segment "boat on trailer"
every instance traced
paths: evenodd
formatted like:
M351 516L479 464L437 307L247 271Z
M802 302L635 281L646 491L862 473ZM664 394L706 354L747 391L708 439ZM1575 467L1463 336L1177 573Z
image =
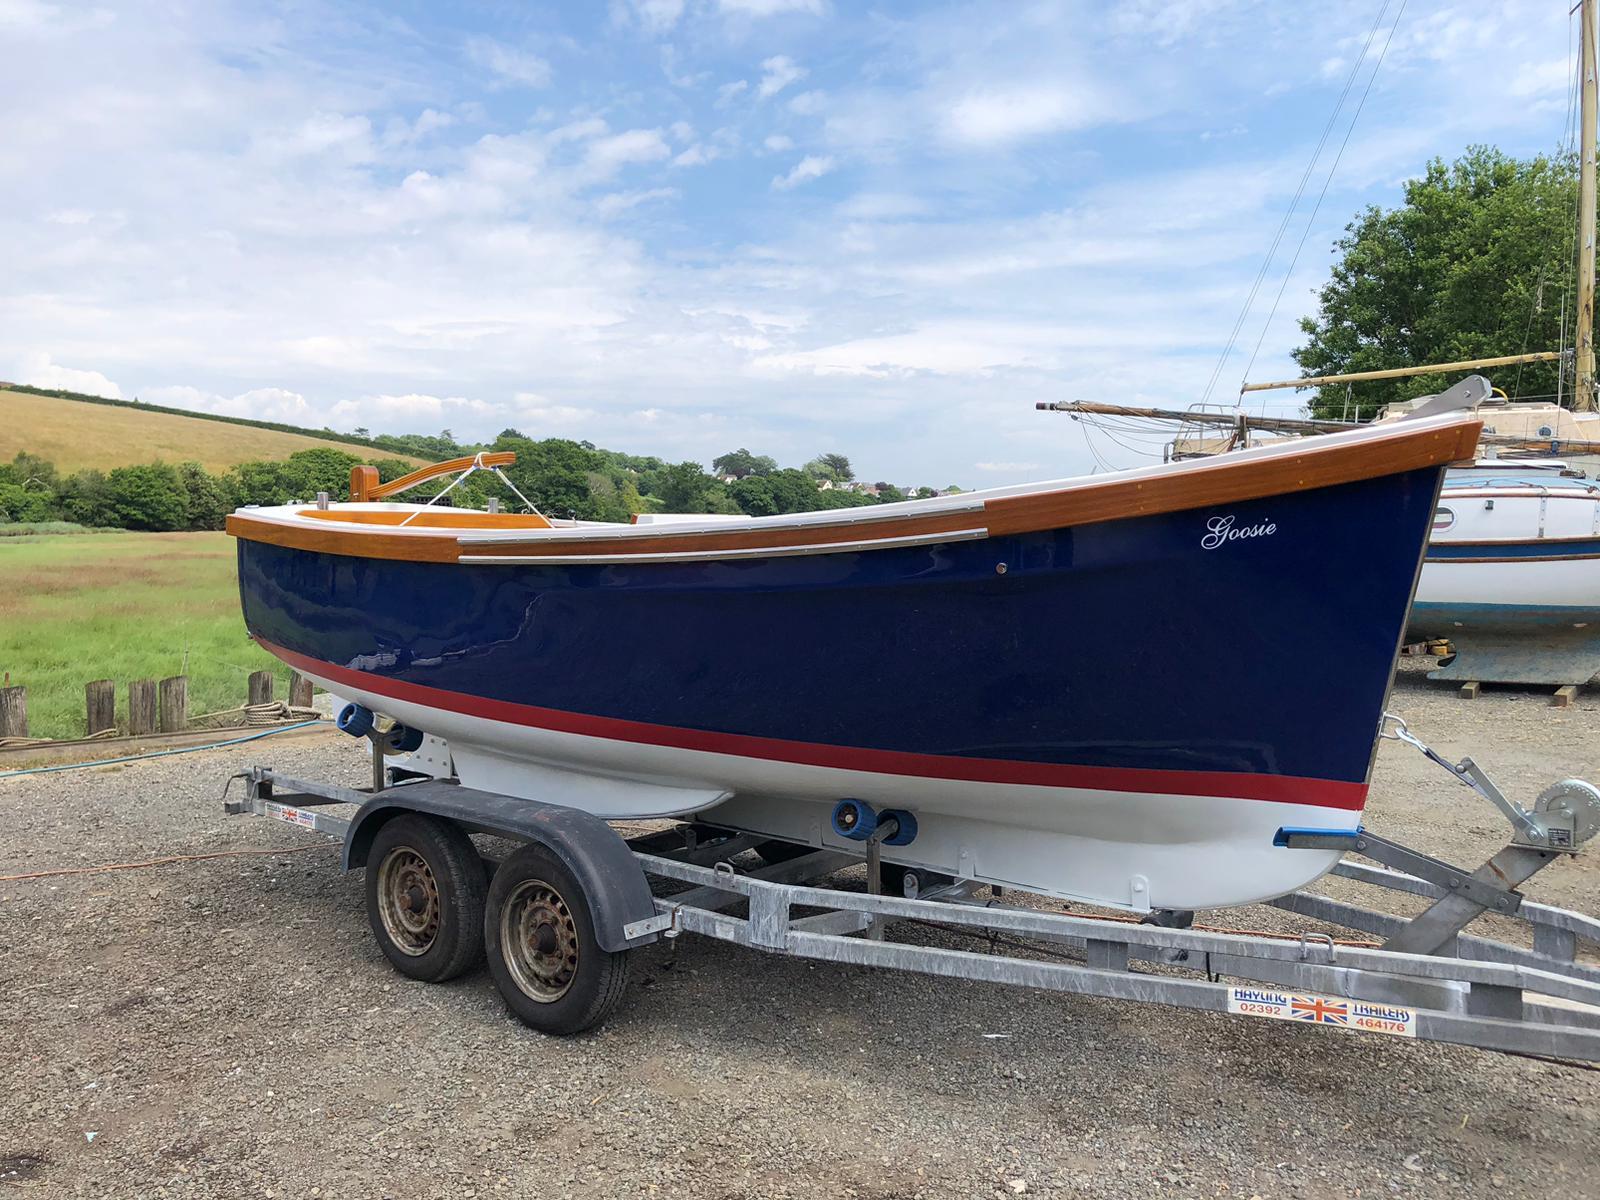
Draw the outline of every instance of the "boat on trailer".
M380 486L371 468L356 468L351 502L241 509L231 516L246 627L264 649L357 706L358 726L378 713L400 723L399 742L428 733L448 743L452 772L466 788L616 818L686 817L810 848L850 847L885 825L884 859L911 868L1143 912L1237 905L1292 893L1333 867L1339 849L1285 843L1284 829L1349 835L1360 826L1377 730L1447 465L1471 459L1480 422L1456 413L1193 462L918 501L777 517L621 525L393 502L389 496L443 472L504 466L505 456L460 460ZM1307 628L1320 630L1324 653L1314 677L1295 668Z

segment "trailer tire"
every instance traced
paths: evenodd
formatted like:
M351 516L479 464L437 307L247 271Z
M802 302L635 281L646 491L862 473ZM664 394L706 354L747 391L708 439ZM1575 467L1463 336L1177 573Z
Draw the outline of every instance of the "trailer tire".
M412 812L387 821L373 837L366 863L366 896L369 921L379 948L400 973L425 982L442 982L456 977L476 966L482 957L481 931L487 882L483 862L463 829L446 819Z
M539 844L529 844L501 864L490 885L483 922L483 940L490 974L511 1014L537 1031L557 1035L576 1034L602 1023L617 1006L625 989L628 971L628 952L602 950L595 936L591 903L576 878L552 851Z

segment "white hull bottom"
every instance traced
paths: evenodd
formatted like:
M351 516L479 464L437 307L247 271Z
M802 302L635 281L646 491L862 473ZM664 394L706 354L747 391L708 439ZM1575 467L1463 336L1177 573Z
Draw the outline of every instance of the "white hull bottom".
M1550 612L1558 624L1566 616L1576 623L1592 620L1600 608L1600 558L1538 559L1483 562L1427 560L1420 575L1415 603L1470 614L1467 619L1500 609Z
M698 816L709 822L815 846L860 851L860 844L838 837L831 828L831 809L841 797L910 810L919 827L911 846L883 848L886 861L1055 896L1135 911L1228 907L1274 898L1307 885L1332 868L1340 852L1275 848L1273 838L1281 827L1354 830L1360 814L1337 808L1249 799L944 780L846 770L634 743L499 722L353 689L347 682L316 679L331 691L448 741L458 777L468 787L578 808L609 820Z

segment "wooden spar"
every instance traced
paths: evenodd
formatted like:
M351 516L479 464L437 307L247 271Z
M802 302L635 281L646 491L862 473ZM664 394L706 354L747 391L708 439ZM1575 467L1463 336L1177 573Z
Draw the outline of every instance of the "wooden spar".
M1264 432L1319 434L1365 427L1372 423L1357 423L1251 414L1240 412L1211 413L1087 402L1036 402L1036 410L1075 414L1119 416L1158 421L1177 422L1194 425L1211 425L1233 429L1243 427ZM1480 443L1543 449L1547 453L1553 443L1558 443L1561 452L1575 454L1600 453L1600 441L1557 438L1546 438L1484 432L1479 437Z
M1595 411L1595 353L1593 341L1596 256L1595 238L1597 213L1596 182L1597 91L1596 86L1596 0L1582 0L1580 23L1581 59L1581 135L1576 326L1576 379L1573 410Z
M1257 416L1241 413L1197 413L1178 410L1125 406L1092 402L1036 402L1036 410L1114 416L1235 427L1243 423L1249 428L1272 432L1313 433L1335 432L1358 427L1354 423L1263 415Z
M1240 392L1246 392L1290 388L1305 388L1337 383L1390 379L1425 374L1529 363L1555 361L1563 357L1560 351L1548 351L1391 369L1329 375L1263 383L1245 383ZM1591 346L1591 370L1593 354Z

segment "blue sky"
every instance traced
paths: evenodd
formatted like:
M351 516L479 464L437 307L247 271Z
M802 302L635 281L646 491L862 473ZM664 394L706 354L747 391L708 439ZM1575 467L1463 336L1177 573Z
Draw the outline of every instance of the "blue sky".
M1032 411L1035 400L1074 398L1182 406L1198 400L1381 1L1127 0L1123 3L847 4L839 0L619 0L561 4L71 4L0 0L0 100L9 119L0 147L0 234L9 259L0 310L0 378L317 426L489 436L506 427L701 462L740 445L794 465L825 450L848 453L864 478L978 487L1139 462L1139 448L1087 442L1077 422ZM1521 154L1555 148L1566 127L1570 23L1563 0L1455 4L1410 0L1274 320L1262 325L1289 260L1282 252L1223 377L1231 393L1259 336L1254 378L1295 374L1288 356L1341 227L1365 203L1391 203L1428 159L1486 141Z

